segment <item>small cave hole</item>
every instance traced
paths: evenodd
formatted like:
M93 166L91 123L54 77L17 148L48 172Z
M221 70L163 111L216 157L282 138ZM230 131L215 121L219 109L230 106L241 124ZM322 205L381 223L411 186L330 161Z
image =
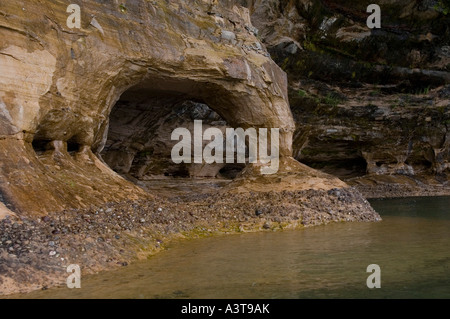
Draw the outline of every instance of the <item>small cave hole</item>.
M181 168L176 169L170 168L166 171L164 172L164 176L169 177L182 178L186 178L190 177L190 174L188 168L185 166L183 165L179 167Z
M71 140L67 141L67 152L72 155L80 150L80 146L82 146L78 143L73 141L74 140Z
M412 166L412 167L424 170L432 169L433 163L425 159L417 159L419 160L411 161L405 161L405 164Z
M48 149L48 144L50 141L51 140L39 139L35 139L32 141L32 145L33 149L38 156L43 155Z
M227 164L221 169L220 169L219 173L222 178L229 179L235 179L240 172L245 168L245 164Z

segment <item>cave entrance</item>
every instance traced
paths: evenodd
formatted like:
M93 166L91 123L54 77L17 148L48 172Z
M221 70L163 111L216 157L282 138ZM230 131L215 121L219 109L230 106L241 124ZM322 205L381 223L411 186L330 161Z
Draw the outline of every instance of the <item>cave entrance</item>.
M367 160L363 157L361 149L364 145L358 142L339 140L338 139L322 140L310 138L308 144L302 149L300 154L295 158L306 165L337 177L345 181L349 180L353 178L365 176L367 173Z
M332 175L337 177L345 181L353 178L365 176L367 173L367 163L363 157L354 157L356 158L343 159L339 159L324 161L317 161L301 160L302 163L311 167Z
M112 109L109 118L109 124L106 141L100 154L102 158L109 167L127 179L142 187L153 191L159 188L181 189L179 185L184 185L182 189L195 191L196 187L188 183L200 184L202 191L206 191L204 183L208 182L214 188L229 182L244 168L246 164L234 164L220 163L204 164L184 163L177 164L172 161L171 152L173 147L180 140L171 140L171 134L175 128L186 128L193 133L194 120L202 120L203 131L210 127L217 128L225 132L226 127L231 127L220 115L206 104L204 100L185 93L165 90L154 90L144 87L136 86L123 93ZM210 141L203 141L205 146Z

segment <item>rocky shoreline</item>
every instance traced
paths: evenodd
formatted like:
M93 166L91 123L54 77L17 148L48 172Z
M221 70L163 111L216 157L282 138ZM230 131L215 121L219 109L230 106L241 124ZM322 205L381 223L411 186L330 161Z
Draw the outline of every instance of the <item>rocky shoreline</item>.
M450 196L450 186L447 181L446 176L443 181L438 181L434 176L424 176L388 175L370 175L346 181L354 187L366 198L389 198L410 197L433 196Z
M398 184L388 184L386 185L361 185L355 186L364 197L368 199L383 198L398 198L411 197L434 196L450 196L450 188L443 186L435 186L431 185L423 186L414 186Z
M64 211L37 218L19 218L10 216L0 221L0 295L28 292L34 290L64 284L67 277L66 267L70 264L80 264L82 274L90 274L127 265L135 260L145 258L158 252L169 242L184 238L193 238L240 232L263 231L272 231L286 229L294 229L336 222L348 222L353 221L370 222L382 220L357 190L353 188L346 189L291 191L259 193L255 192L234 194L226 192L201 195L108 203L100 207Z

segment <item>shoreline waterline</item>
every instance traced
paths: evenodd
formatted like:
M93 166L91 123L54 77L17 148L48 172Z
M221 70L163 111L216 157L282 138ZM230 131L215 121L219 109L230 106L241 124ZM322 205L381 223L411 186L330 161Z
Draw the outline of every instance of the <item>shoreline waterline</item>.
M215 233L221 234L257 231L271 231L279 229L301 228L334 222L367 221L377 221L381 218L355 189L335 189L328 191L292 191L258 193L254 192L233 194L229 193L201 194L190 199L178 198L134 201L106 204L101 208L97 207L83 210L72 210L48 215L41 218L16 220L10 219L0 221L0 228L5 238L0 247L2 262L0 277L2 281L0 285L2 295L47 288L64 283L67 276L66 267L71 264L79 264L85 274L96 273L103 270L119 268L158 252L168 243L179 238L190 238L205 237Z
M231 236L211 236L194 240L183 240L169 243L164 251L147 260L140 260L126 268L84 277L82 289L69 289L63 287L17 296L23 298L150 298L178 299L183 298L281 298L285 299L298 298L450 298L450 288L447 284L450 272L450 257L446 248L450 240L450 216L443 210L450 201L450 197L434 198L419 197L405 207L402 199L379 200L373 205L380 210L383 221L379 223L332 223L324 227L306 227L300 231L292 230L246 233L235 233ZM367 274L366 269L369 264L378 264L381 269L381 289L369 289L366 285ZM426 211L440 206L440 211Z

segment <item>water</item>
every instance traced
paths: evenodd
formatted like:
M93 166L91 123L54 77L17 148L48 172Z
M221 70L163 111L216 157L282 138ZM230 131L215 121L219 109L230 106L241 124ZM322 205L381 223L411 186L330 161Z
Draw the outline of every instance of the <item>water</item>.
M383 221L376 223L341 223L295 231L271 232L232 235L184 241L149 259L115 271L83 277L81 289L69 289L64 287L35 292L21 297L34 298L450 298L450 197L373 200L372 205L383 216ZM368 264L378 264L381 268L381 288L369 289L365 282L369 275L366 271Z

